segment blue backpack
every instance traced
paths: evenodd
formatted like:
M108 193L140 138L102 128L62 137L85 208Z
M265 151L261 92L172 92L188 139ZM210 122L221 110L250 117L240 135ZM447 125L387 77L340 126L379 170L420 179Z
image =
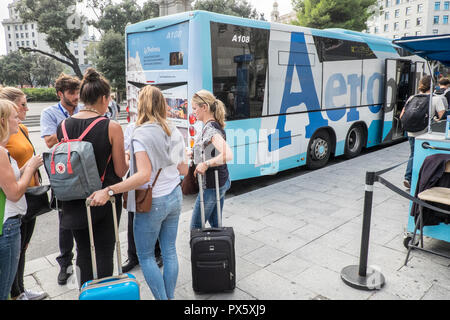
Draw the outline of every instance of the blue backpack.
M104 178L106 173L106 169L111 159L110 154L105 171L101 178L99 175L92 143L83 140L84 138L95 125L99 122L108 119L103 117L93 121L77 139L69 139L65 126L65 119L62 123L62 130L64 138L49 151L43 153L44 165L49 178L51 187L57 200L67 201L81 199L85 199L94 192L101 189Z

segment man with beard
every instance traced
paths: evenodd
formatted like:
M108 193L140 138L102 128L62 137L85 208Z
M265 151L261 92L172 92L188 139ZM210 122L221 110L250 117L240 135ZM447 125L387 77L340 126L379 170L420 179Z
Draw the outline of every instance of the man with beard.
M43 138L48 148L52 148L58 142L56 133L59 123L65 119L79 112L78 104L80 93L80 85L81 83L79 79L62 73L55 82L55 88L60 102L43 110L41 114L40 124L41 128L41 138ZM63 229L60 222L59 231L59 240L60 254L56 259L60 267L60 271L58 275L58 284L65 285L73 270L72 264L73 254L73 236L71 230ZM59 219L61 222L61 209L58 209L59 213Z

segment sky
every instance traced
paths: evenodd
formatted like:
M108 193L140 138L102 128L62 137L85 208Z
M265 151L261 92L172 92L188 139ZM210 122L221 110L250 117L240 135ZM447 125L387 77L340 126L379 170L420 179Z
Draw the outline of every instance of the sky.
M273 0L247 0L259 12L263 12L266 20L270 21L271 12L273 7ZM0 21L1 21L9 17L8 9L8 5L14 1L12 0L0 0ZM292 11L291 0L277 0L279 8L280 15L286 14ZM0 55L5 55L6 53L5 32L3 27L0 23ZM146 0L139 0L137 1L140 5ZM121 2L118 0L112 0L115 2Z

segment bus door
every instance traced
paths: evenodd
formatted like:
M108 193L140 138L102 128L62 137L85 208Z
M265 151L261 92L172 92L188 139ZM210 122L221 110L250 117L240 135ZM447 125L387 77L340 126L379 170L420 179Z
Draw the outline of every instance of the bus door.
M400 120L400 114L409 96L414 93L416 68L415 64L409 60L386 59L385 68L385 78L384 82L385 88L385 92L383 110L384 110L383 133L383 143L394 141L404 137L404 132Z

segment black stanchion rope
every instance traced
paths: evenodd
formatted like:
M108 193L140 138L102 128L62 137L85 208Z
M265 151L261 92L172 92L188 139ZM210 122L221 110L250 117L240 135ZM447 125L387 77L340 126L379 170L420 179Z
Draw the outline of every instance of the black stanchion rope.
M402 165L408 161L406 161L394 166L374 173L375 175L375 181L376 181L382 184L388 188L392 191L409 200L423 207L448 215L450 215L450 211L444 210L440 208L434 206L417 198L412 196L408 193L402 190L388 181L384 178L380 176L380 175L392 170ZM434 148L436 147L431 147Z

